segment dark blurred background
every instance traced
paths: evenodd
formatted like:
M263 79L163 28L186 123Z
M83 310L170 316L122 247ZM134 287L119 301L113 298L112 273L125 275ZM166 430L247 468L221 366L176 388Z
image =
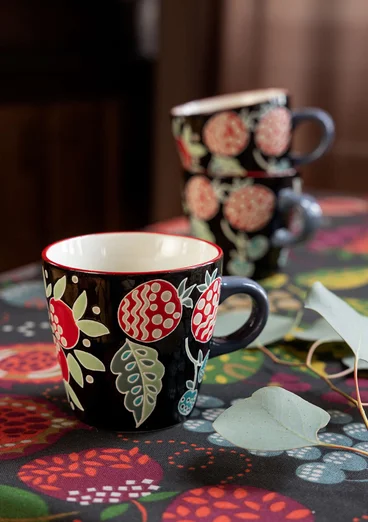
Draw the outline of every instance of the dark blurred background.
M367 0L106 0L98 2L73 0L0 0L0 210L1 228L0 271L38 259L41 247L65 236L105 230L136 229L153 222L180 214L180 169L173 143L168 113L171 106L196 98L221 93L264 87L287 87L293 95L294 106L319 106L331 113L336 122L337 138L329 155L302 170L307 188L353 193L367 191L368 115ZM313 147L319 138L317 129L307 125L297 132L295 147L303 151Z

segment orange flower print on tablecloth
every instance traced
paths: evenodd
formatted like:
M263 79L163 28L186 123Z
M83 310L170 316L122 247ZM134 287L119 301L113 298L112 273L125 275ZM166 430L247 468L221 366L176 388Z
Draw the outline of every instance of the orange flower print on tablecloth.
M10 396L4 395L0 395L0 460L12 459L31 454L42 449L55 442L64 434L72 429L84 426L78 421L69 418L56 407L43 399L37 398L32 398L16 395Z
M56 498L85 505L101 503L110 504L127 501L133 501L141 497L145 497L159 490L159 484L163 476L163 471L160 465L148 455L139 453L138 448L135 447L129 450L117 448L98 448L65 454L46 456L32 461L22 466L18 474L19 478L31 488Z
M10 388L15 385L21 383L33 384L57 382L61 381L61 375L60 368L56 359L55 348L52 343L36 343L32 344L19 344L0 347L0 386L3 388Z
M183 493L170 504L162 516L162 522L198 522L202 521L211 522L232 522L236 520L278 522L291 521L314 522L314 517L311 510L292 499L278 493L254 487L231 485L205 486L201 488L193 489Z

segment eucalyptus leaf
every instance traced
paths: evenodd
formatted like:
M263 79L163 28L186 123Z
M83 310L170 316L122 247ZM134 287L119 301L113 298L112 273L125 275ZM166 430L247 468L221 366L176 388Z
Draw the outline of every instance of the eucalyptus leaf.
M54 297L56 300L60 300L63 295L65 291L66 285L66 276L64 276L61 278L55 283L54 288Z
M79 320L78 322L77 320L77 325L80 330L87 335L91 337L99 337L110 333L107 327L103 325L103 324L96 321L90 320Z
M291 392L279 387L266 387L258 390L249 398L237 402L218 417L213 424L214 430L230 442L238 446L249 450L264 451L274 451L289 450L309 446L314 446L322 444L317 435L318 431L327 425L330 419L330 415L322 409L309 403Z
M354 368L355 360L355 356L347 356L349 357L344 357L342 360L343 364L349 368ZM363 370L368 370L368 362L364 360L359 359L358 365L358 369Z
M283 339L292 329L296 319L274 314L270 314L268 320L264 329L258 338L255 339L247 348L256 348L259 344L266 346ZM240 328L247 320L250 314L250 310L235 310L219 314L217 317L214 333L215 336L226 336Z
M359 358L368 361L368 318L362 315L357 312L343 300L327 289L319 282L315 282L312 287L306 298L305 307L314 310L322 316L351 348L356 357L359 353Z
M85 351L79 350L75 350L75 354L80 363L87 369L93 371L105 371L105 367L104 365L98 358L91 354Z
M74 380L83 388L84 384L83 374L79 365L73 354L69 353L67 356L67 362L70 373Z
M83 316L86 310L87 304L87 298L86 291L83 291L76 300L73 306L72 311L74 320L77 321Z
M6 519L10 521L13 519L16 520L44 517L48 515L48 508L46 502L39 496L32 492L15 487L6 485L0 485L0 517L2 520Z
M302 331L296 331L293 335L296 339L310 341L324 340L327 342L343 342L343 339L338 334L326 320L322 318L320 318L313 323L310 327Z
M82 411L84 411L84 409L77 396L70 384L66 381L64 381L65 387L70 400L74 403L76 407Z
M130 505L130 504L126 502L127 503L117 504L113 505L106 508L101 512L100 517L101 521L105 521L123 514L124 513L129 509Z

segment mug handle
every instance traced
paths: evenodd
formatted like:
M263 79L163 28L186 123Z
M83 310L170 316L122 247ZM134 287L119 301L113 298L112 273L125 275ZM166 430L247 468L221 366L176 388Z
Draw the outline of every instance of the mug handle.
M334 138L335 132L335 126L332 117L326 112L318 108L305 108L292 111L292 128L295 129L297 125L305 121L309 121L311 120L317 122L322 128L323 134L319 145L310 153L303 155L298 155L290 154L290 158L293 166L297 166L313 162L322 156L329 148Z
M270 241L274 247L288 247L302 242L310 238L321 225L322 217L322 210L315 198L309 195L295 193L292 189L286 188L281 190L278 196L278 208L281 213L286 214L292 210L296 210L300 213L302 225L300 231L294 232L287 228L281 228L275 231Z
M236 331L228 335L220 337L213 337L210 343L210 358L233 352L250 344L254 339L258 337L267 322L269 309L267 296L265 290L258 284L250 279L236 276L226 276L222 278L220 303L235 294L248 294L252 299L252 307L251 314L246 322Z

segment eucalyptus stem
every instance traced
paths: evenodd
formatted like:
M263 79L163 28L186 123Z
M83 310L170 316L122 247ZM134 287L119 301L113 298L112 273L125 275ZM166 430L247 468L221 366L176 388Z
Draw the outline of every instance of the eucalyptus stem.
M348 451L362 455L365 457L368 457L368 452L354 447L342 446L344 445L330 444L321 442L321 446L329 448L341 450Z
M368 421L364 408L362 404L360 393L358 378L358 365L359 359L356 355L354 362L354 380L357 399L357 406L366 427L368 430Z

